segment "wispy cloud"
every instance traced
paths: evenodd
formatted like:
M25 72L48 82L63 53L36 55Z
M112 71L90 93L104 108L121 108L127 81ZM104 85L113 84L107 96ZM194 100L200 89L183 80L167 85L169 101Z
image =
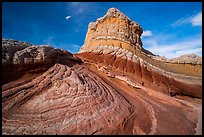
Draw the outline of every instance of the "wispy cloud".
M145 30L144 32L143 30L142 37L148 37L153 36L153 35L152 31L148 30Z
M72 44L72 46L76 48L80 48L81 46L76 44Z
M151 38L143 40L143 45L146 46L145 48L153 53L157 55L164 56L167 58L173 58L178 57L185 54L196 54L200 56L202 56L202 38L198 37L196 37L189 40L183 40L179 42L175 43L168 44L161 44L159 41L159 39L153 38Z
M193 26L202 26L202 12L199 13L191 19L191 22Z
M72 17L70 16L66 16L66 20L67 20Z
M202 26L202 11L198 13L197 14L185 17L183 17L177 20L172 24L170 25L173 27L175 27L186 24L190 24L189 23L193 25L191 26Z

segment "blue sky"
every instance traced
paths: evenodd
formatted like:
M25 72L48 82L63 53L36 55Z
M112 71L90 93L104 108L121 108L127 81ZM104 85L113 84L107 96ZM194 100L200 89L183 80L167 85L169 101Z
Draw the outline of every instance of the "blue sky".
M142 36L143 46L146 49L157 55L164 56L168 58L177 57L184 54L191 54L193 53L202 56L202 2L2 2L2 37L12 39L19 40L35 44L49 44L55 47L64 49L74 53L78 52L84 41L88 27L88 23L94 21L105 14L109 8L113 7L117 8L132 20L139 23L142 27L144 31Z

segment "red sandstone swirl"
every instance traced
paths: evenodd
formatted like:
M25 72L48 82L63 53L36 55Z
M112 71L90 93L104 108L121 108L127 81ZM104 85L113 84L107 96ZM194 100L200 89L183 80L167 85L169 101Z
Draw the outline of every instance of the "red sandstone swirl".
M56 64L40 76L25 84L16 87L12 87L5 85L3 87L3 134L95 134L93 133L104 134L108 133L113 134L119 132L123 129L127 118L133 113L131 109L132 107L120 94L90 71L82 66L77 65L72 68L60 64ZM10 97L10 93L16 94Z
M159 101L151 97L147 98L134 92L127 92L127 99L120 93L126 90L122 88L118 88L114 89L114 85L110 83L108 84L92 72L79 64L71 68L65 65L56 64L40 76L33 79L29 82L22 81L12 87L8 84L3 85L3 104L3 134L157 134L161 133L186 134L193 134L195 131L196 123L187 119L194 118L195 112L192 108L188 107L166 97L159 97L164 101ZM180 124L180 120L182 120L184 124L180 125L181 130L171 124ZM11 91L14 95L10 95ZM179 110L174 109L179 107ZM168 103L169 100L172 103ZM169 123L170 125L164 123Z
M177 102L169 97L160 95L155 97L156 93L152 93L153 95L144 94L144 90L138 91L130 88L120 83L120 85L114 84L111 81L102 79L89 70L85 66L76 65L71 68L65 65L57 64L41 75L33 79L29 82L19 81L17 85L12 86L8 84L3 85L2 101L3 111L3 126L2 128L3 134L195 134L196 122L196 111L188 105ZM180 126L175 126L175 124Z

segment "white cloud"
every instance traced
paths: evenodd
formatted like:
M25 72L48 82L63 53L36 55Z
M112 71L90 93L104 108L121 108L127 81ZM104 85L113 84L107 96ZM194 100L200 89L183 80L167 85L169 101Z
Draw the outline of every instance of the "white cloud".
M198 13L197 14L185 17L183 17L179 19L172 24L171 25L172 27L176 27L182 25L191 23L190 24L193 26L202 26L202 11Z
M172 24L170 25L173 27L175 27L186 24L190 22L190 18L188 16L187 18L183 17L177 20Z
M152 31L148 30L145 30L144 32L143 30L142 37L149 37L153 35Z
M70 17L71 19L71 16L67 16L66 19L67 21Z
M185 50L186 49L182 50L176 51L176 54L181 55L188 54L192 54L193 53L199 55L201 54L202 48L197 48L193 49L189 49Z
M147 47L144 47L144 48L150 51L154 54L162 56L165 56L167 58L173 58L178 57L185 54L196 54L200 56L202 56L202 38L198 37L197 38L193 38L189 40L184 40L176 43L168 44L160 44L159 39L151 38L152 39L147 39L143 40L143 45Z
M202 12L199 13L191 19L191 22L193 26L202 26Z

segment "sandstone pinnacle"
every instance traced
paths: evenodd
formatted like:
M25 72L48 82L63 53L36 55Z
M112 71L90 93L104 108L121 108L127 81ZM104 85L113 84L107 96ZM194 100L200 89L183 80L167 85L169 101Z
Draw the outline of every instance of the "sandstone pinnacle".
M142 47L142 42L140 37L143 31L143 30L139 24L133 21L116 8L110 8L107 12L103 17L99 18L94 22L89 23L88 28L88 30L84 44L80 51L81 52L89 51L93 46L113 46L132 51L135 51L135 49L141 49Z

